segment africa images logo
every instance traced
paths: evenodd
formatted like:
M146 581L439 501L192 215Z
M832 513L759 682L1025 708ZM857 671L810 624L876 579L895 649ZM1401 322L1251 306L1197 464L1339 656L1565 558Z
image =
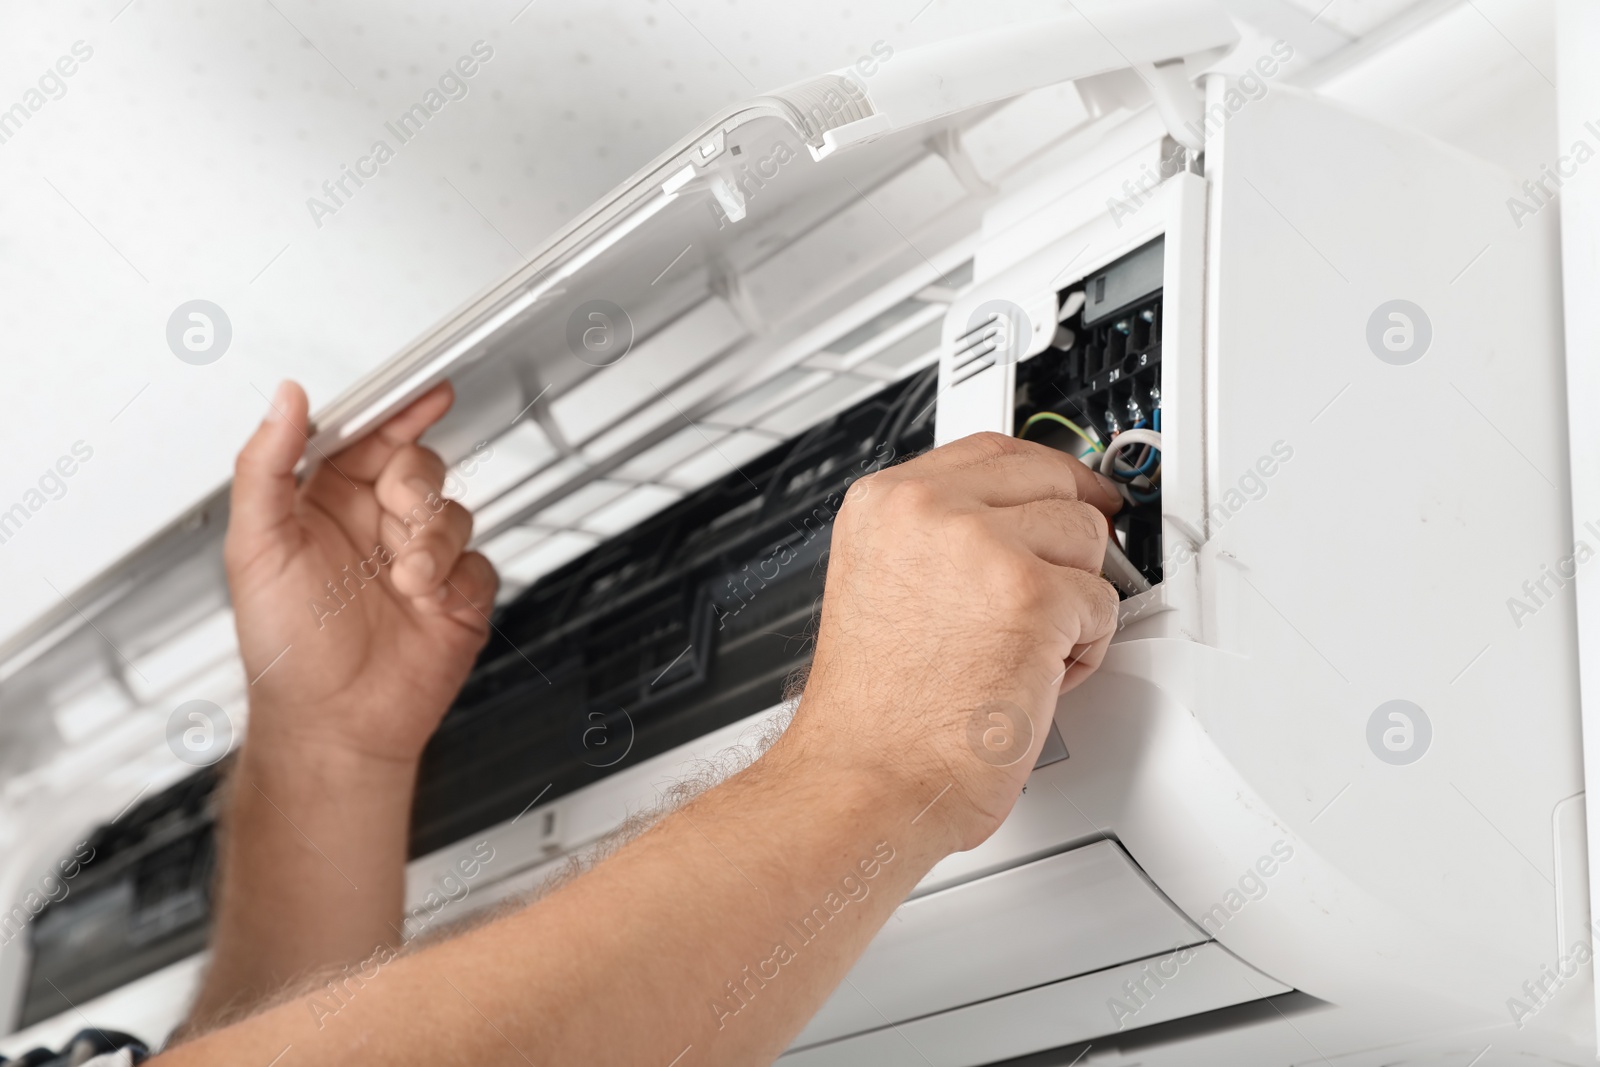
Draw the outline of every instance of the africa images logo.
M418 102L412 104L395 119L384 123L384 128L396 143L393 147L385 138L375 139L366 154L358 158L353 167L342 163L337 176L322 183L323 197L307 197L306 206L316 228L322 228L324 217L335 215L366 183L382 174L381 168L395 158L398 146L403 146L421 133L425 125L450 102L465 99L470 89L469 82L494 55L494 49L482 39L473 43L469 55L463 55L437 79L436 87L429 87Z

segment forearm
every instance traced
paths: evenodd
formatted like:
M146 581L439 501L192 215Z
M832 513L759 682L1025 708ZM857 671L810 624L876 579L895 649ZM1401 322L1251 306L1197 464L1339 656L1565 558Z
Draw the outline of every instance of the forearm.
M228 806L223 818L217 915L212 938L212 961L188 1025L199 1028L252 1007L307 973L368 957L378 945L399 945L408 825L415 765L378 759L296 739L275 737L265 728L246 742L228 786Z
M802 742L786 738L753 767L674 814L584 877L530 907L455 939L342 980L343 995L302 998L161 1056L162 1067L270 1059L291 1043L299 1063L393 1062L397 1064L566 1062L669 1063L693 1045L693 1063L749 1065L774 1059L816 1010L905 895L954 844L951 834L934 814L917 819L939 783L908 782L796 751Z

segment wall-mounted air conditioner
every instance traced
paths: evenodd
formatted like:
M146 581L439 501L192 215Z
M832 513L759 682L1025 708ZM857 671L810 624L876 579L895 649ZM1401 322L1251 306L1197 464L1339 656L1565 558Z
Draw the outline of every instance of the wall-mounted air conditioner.
M1271 81L1275 52L1247 57L1258 93L1209 70L1238 40L1229 18L1205 0L1079 1L1058 18L889 53L720 114L550 242L537 257L317 416L319 450L329 455L442 378L454 380L461 402L433 439L457 467L483 546L509 576L497 637L429 752L419 795L410 903L446 918L521 891L659 796L664 785L771 715L802 644L835 497L857 472L980 429L1026 435L1120 474L1129 488L1117 532L1123 627L1102 670L1059 704L1052 743L1012 816L986 844L941 863L886 927L783 1062L964 1066L1095 1044L1096 1063L1431 1062L1466 1043L1555 1059L1592 1047L1592 1014L1544 980L1588 929L1574 617L1568 603L1534 593L1571 546L1557 245L1549 212L1514 228L1503 207L1508 177L1479 159ZM497 858L470 893L430 907L448 870L485 840ZM621 759L570 744L571 719L600 712ZM96 616L112 633L132 599L164 596L161 581L143 578ZM193 960L141 980L181 991ZM46 651L16 677L59 669ZM812 569L781 572L774 545Z

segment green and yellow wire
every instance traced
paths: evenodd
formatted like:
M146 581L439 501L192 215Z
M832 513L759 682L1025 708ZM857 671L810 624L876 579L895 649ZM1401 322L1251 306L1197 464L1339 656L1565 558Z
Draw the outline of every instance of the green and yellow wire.
M1017 436L1021 438L1026 438L1031 428L1040 422L1047 421L1057 423L1069 429L1090 446L1094 452L1104 452L1104 446L1097 441L1083 428L1074 422L1056 413L1047 411L1041 411L1028 418L1024 423Z

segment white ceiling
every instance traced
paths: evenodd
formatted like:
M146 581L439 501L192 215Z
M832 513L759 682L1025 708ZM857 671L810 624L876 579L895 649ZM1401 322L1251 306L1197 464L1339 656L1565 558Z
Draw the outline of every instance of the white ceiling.
M0 12L0 110L15 104L79 40L94 53L0 150L0 373L10 405L0 425L0 512L21 500L49 466L82 440L94 455L0 550L0 640L12 633L221 483L278 378L299 378L320 406L516 264L553 231L718 108L759 91L852 62L880 39L898 47L1057 5L1039 0L802 5L765 0L555 0L159 2L12 0ZM1532 175L1553 137L1550 6L1542 0L1422 1L1442 28L1425 43L1388 49L1345 71L1331 90ZM1412 4L1392 0L1225 0L1236 15L1316 56L1337 50ZM209 367L184 364L166 347L166 321L177 305L201 297L223 307L235 332L229 352ZM495 50L466 88L404 146L384 129L480 39ZM318 227L306 202L382 136L396 156Z

